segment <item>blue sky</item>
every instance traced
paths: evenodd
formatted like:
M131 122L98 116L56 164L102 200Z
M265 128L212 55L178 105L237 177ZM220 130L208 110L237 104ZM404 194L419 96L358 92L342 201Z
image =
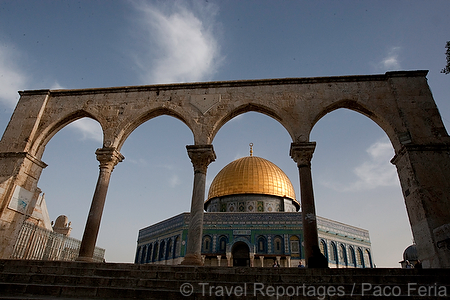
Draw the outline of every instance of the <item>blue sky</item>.
M126 86L162 83L248 79L378 74L393 70L429 70L428 81L446 127L450 126L450 76L439 73L445 65L445 44L450 38L450 1L444 1L102 1L3 1L0 5L0 132L4 131L18 99L18 90ZM384 132L373 122L360 114L347 110L338 110L327 115L315 125L310 140L318 142L312 163L316 208L318 215L370 230L374 262L380 267L398 267L404 249L412 243L412 236L395 168L388 162L393 156L393 150ZM193 171L185 146L193 144L193 137L186 125L171 117L163 116L148 121L131 134L121 150L126 159L117 165L112 175L97 246L105 248L107 261L133 262L139 229L190 209ZM51 220L62 214L68 215L73 227L72 236L81 239L98 174L98 165L94 152L102 145L100 126L92 121L84 119L73 123L56 134L47 146L42 160L49 165L43 172L38 185L45 193ZM269 117L256 113L247 113L234 118L220 130L213 143L218 158L208 168L207 188L216 174L231 161L249 154L249 142L254 143L254 155L268 159L282 168L292 181L299 197L299 180L296 165L289 156L290 137L281 125Z

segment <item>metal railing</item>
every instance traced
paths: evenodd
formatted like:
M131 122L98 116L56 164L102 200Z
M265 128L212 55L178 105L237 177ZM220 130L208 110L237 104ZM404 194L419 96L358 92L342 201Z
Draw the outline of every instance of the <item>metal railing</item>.
M24 222L15 245L11 258L16 259L43 260L55 260L74 261L78 257L81 241L49 230L28 222ZM104 262L105 249L95 247L93 261L96 262Z

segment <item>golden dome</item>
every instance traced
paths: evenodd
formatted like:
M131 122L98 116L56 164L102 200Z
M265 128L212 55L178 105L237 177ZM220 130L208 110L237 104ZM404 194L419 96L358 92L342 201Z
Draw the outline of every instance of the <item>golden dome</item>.
M213 198L231 195L242 194L259 194L270 195L289 198L298 204L295 198L295 192L291 182L285 173L277 166L268 160L259 157L251 156L247 156L236 160L225 166L216 176L210 186L207 202Z

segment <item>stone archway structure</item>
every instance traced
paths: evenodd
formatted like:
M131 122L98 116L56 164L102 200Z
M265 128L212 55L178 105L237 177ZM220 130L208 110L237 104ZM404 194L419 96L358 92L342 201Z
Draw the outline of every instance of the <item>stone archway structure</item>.
M346 108L362 113L380 126L387 134L395 151L395 156L391 161L397 169L414 238L424 267L450 267L450 139L444 126L426 80L427 71L400 71L377 75L232 81L71 90L41 90L20 92L20 99L0 143L0 257L8 258L13 248L20 226L33 207L39 193L38 183L41 172L47 166L41 159L47 143L63 126L83 117L89 117L99 122L103 131L103 147L95 151L100 165L99 176L82 242L79 260L91 261L112 170L124 158L120 152L122 145L133 130L146 121L160 115L170 115L183 121L193 133L194 142L186 148L194 168L194 179L187 249L184 264L201 264L201 246L204 196L207 167L215 158L212 142L219 129L229 120L242 113L256 111L272 117L284 126L292 138L290 153L299 168L305 251L308 258L311 247L318 244L313 188L310 167L315 144L309 140L310 132L317 121L327 113L339 108Z

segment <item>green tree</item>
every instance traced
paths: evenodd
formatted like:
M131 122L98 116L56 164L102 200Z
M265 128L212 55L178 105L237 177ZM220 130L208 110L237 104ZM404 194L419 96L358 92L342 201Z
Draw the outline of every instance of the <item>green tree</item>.
M441 73L449 74L450 72L450 42L449 40L446 44L445 48L447 49L446 52L446 57L447 63L445 68L441 70Z

